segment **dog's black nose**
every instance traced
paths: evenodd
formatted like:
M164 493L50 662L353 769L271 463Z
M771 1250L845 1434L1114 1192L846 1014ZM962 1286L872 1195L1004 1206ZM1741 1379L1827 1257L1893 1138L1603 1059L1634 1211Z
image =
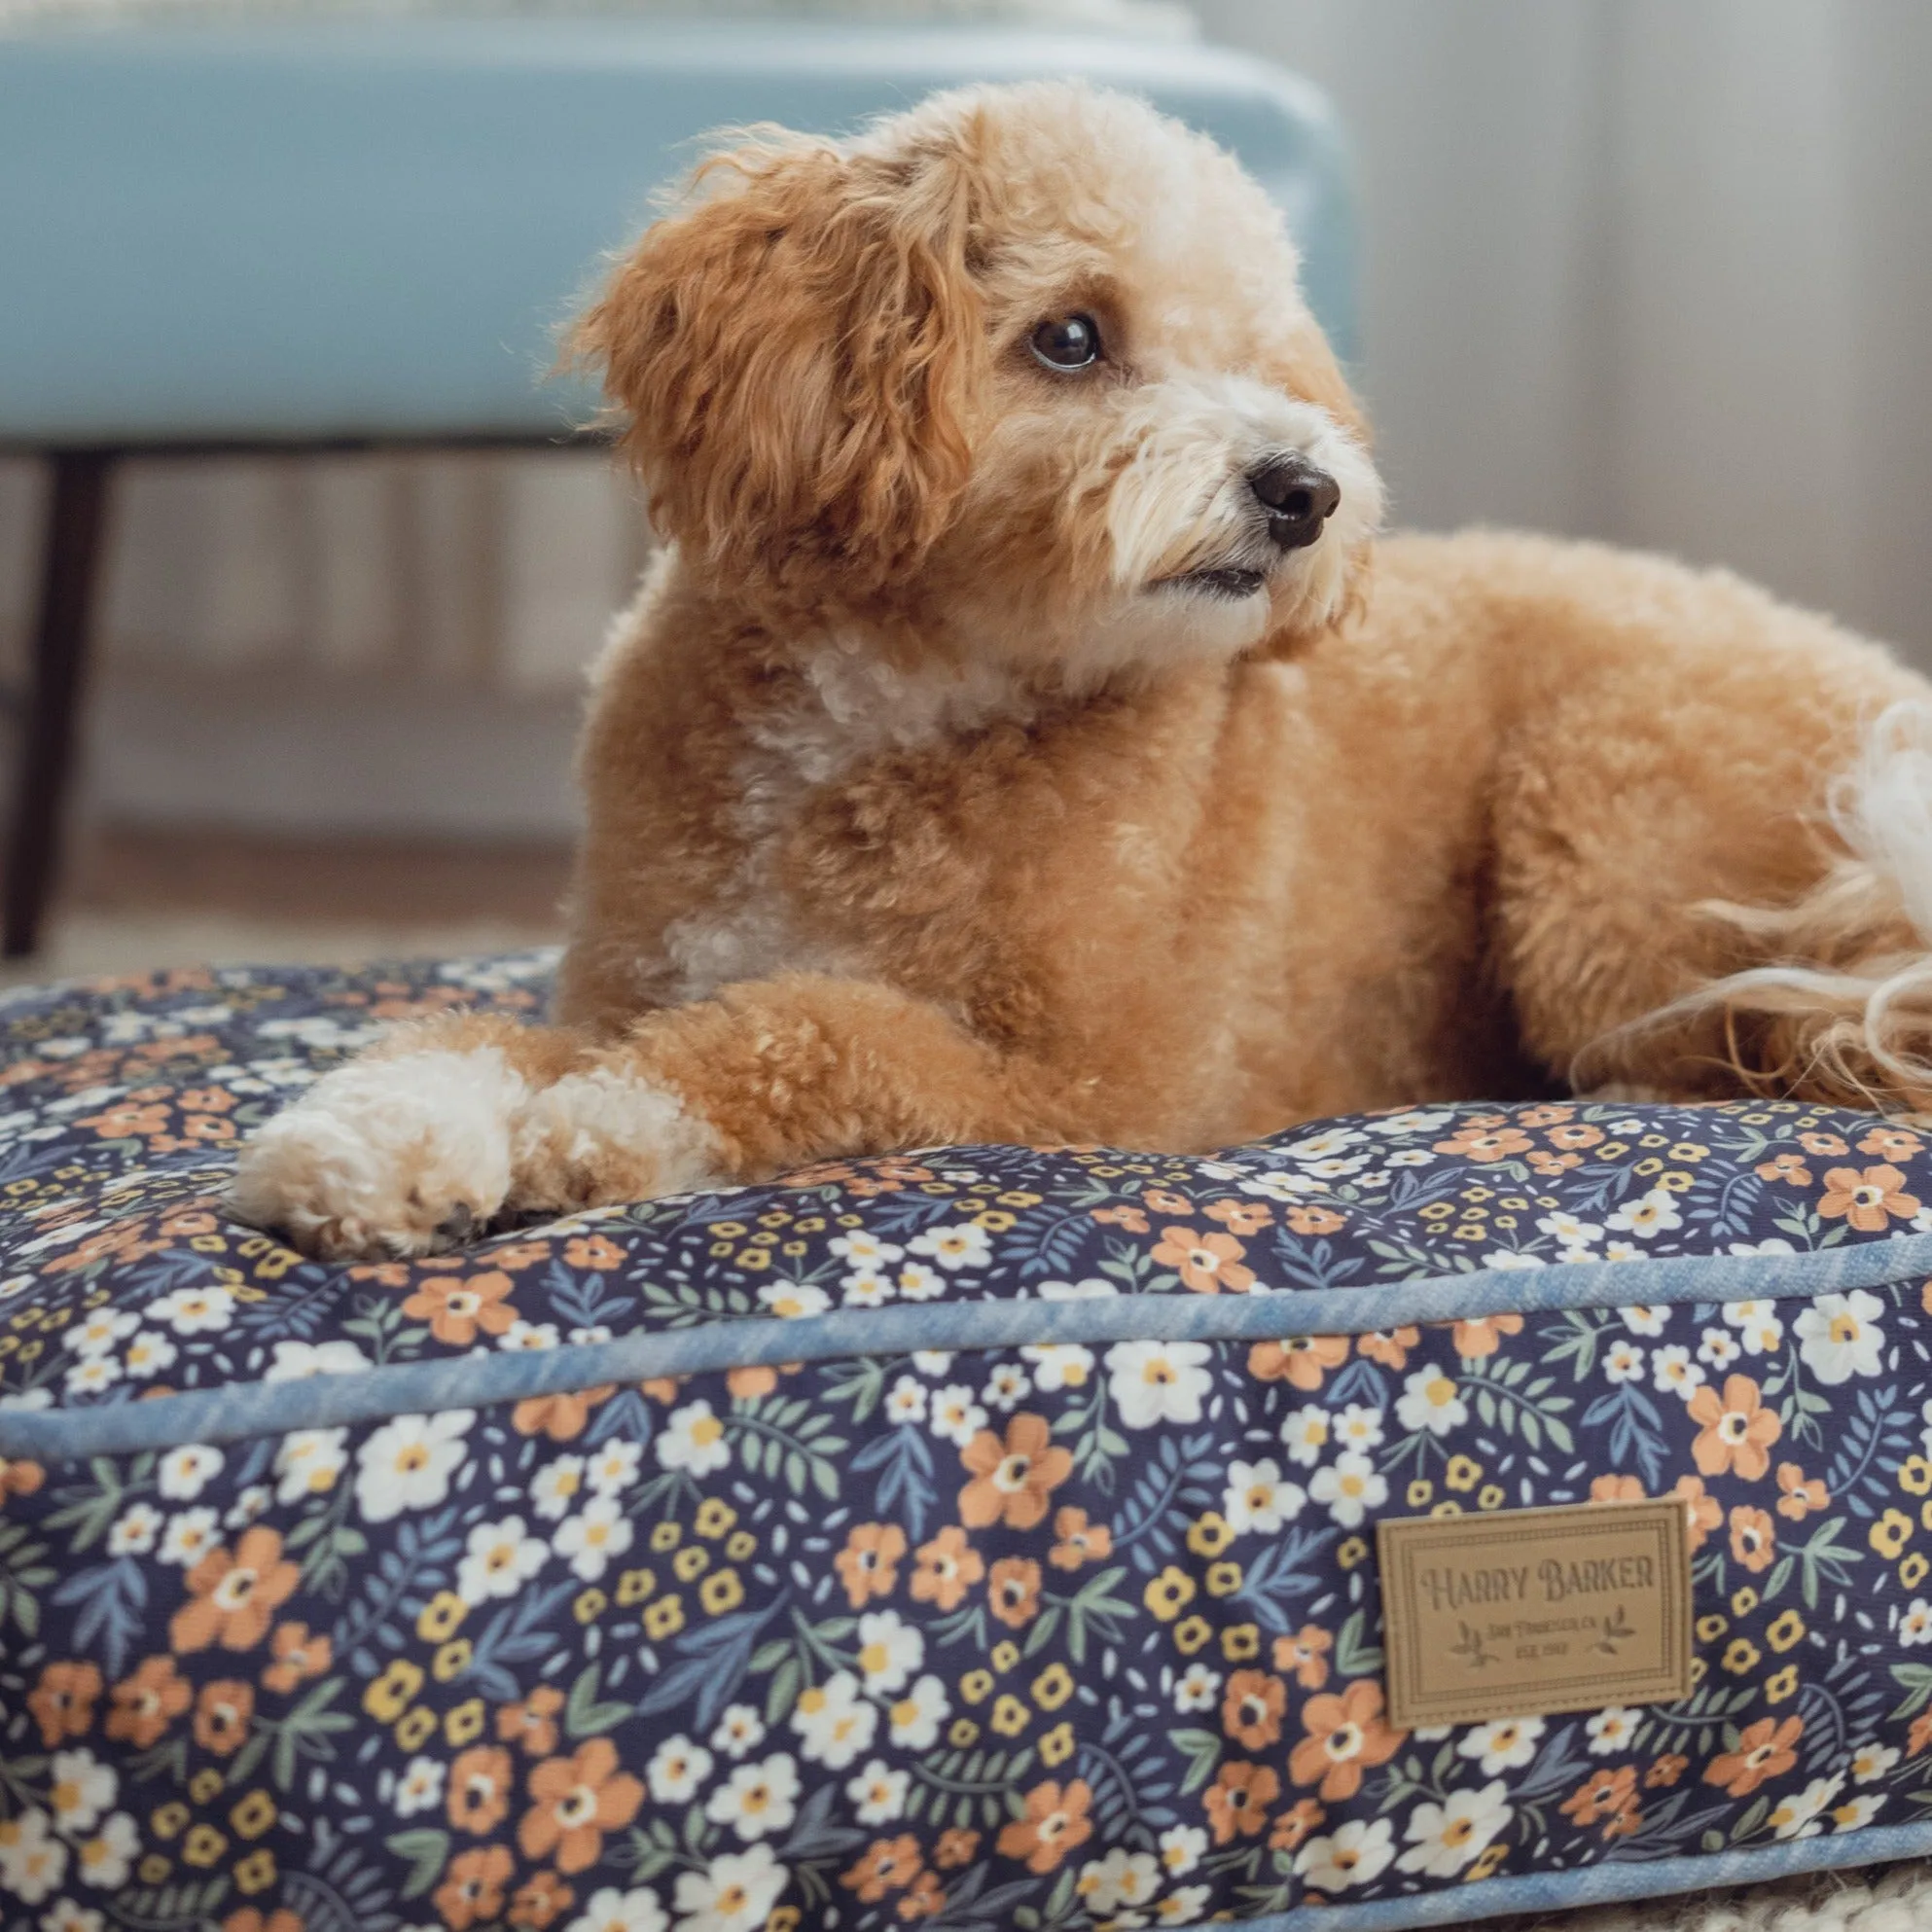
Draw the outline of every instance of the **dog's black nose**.
M1278 547L1286 551L1310 546L1320 537L1324 523L1340 504L1341 488L1333 478L1302 456L1294 455L1271 457L1248 475L1248 483L1267 514L1270 539Z

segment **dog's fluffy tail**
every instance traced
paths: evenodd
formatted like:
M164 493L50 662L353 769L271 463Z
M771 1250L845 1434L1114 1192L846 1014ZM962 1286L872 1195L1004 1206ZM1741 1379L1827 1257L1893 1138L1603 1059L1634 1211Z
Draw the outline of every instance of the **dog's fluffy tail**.
M1722 1043L1717 1055L1748 1090L1932 1120L1932 705L1901 701L1887 708L1866 729L1856 758L1827 790L1825 836L1833 854L1819 882L1795 903L1776 909L1709 901L1698 910L1729 925L1766 963L1714 980L1622 1031L1628 1038L1680 1025L1706 1036L1714 1021Z

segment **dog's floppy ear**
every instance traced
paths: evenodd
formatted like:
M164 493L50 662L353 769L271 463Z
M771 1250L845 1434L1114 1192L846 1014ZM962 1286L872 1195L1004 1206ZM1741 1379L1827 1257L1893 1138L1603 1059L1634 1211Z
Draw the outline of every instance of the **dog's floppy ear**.
M960 159L940 153L880 158L774 131L705 163L695 184L698 199L650 228L578 324L569 345L576 358L601 368L607 393L628 418L627 445L660 528L702 566L811 601L864 601L917 564L945 524L970 469L965 413L975 369L985 353L978 294L966 271L969 184Z

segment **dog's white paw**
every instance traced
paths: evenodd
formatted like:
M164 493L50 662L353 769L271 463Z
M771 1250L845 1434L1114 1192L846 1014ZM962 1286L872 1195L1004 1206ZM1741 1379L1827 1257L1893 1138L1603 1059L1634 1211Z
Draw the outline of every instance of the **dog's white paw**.
M330 1073L259 1129L241 1151L229 1203L239 1219L282 1233L298 1249L326 1259L420 1256L456 1245L502 1207L512 1188L515 1127L531 1090L497 1048L428 1051L359 1060Z
M511 1207L554 1211L631 1201L702 1188L720 1182L722 1164L716 1141L708 1126L669 1091L608 1065L566 1076L532 1094L516 1128Z

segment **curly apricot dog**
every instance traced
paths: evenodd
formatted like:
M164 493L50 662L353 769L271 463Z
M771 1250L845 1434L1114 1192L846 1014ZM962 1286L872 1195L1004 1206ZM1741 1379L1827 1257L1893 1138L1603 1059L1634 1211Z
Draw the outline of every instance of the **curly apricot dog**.
M575 350L602 369L666 546L601 661L581 763L589 808L554 1028L462 1016L411 1027L312 1087L244 1149L236 1207L319 1255L424 1253L511 1210L558 1210L769 1176L808 1162L950 1141L1070 1139L1182 1151L1237 1142L1312 1116L1434 1098L1525 1095L1567 1081L1685 1097L1771 1089L1906 1110L1930 1100L1932 766L1914 709L1932 691L1871 646L1731 579L1651 558L1496 534L1376 543L1382 497L1358 408L1297 287L1297 258L1273 205L1223 152L1132 100L1068 84L946 93L843 144L767 131L706 164L685 204L646 233L577 328Z

